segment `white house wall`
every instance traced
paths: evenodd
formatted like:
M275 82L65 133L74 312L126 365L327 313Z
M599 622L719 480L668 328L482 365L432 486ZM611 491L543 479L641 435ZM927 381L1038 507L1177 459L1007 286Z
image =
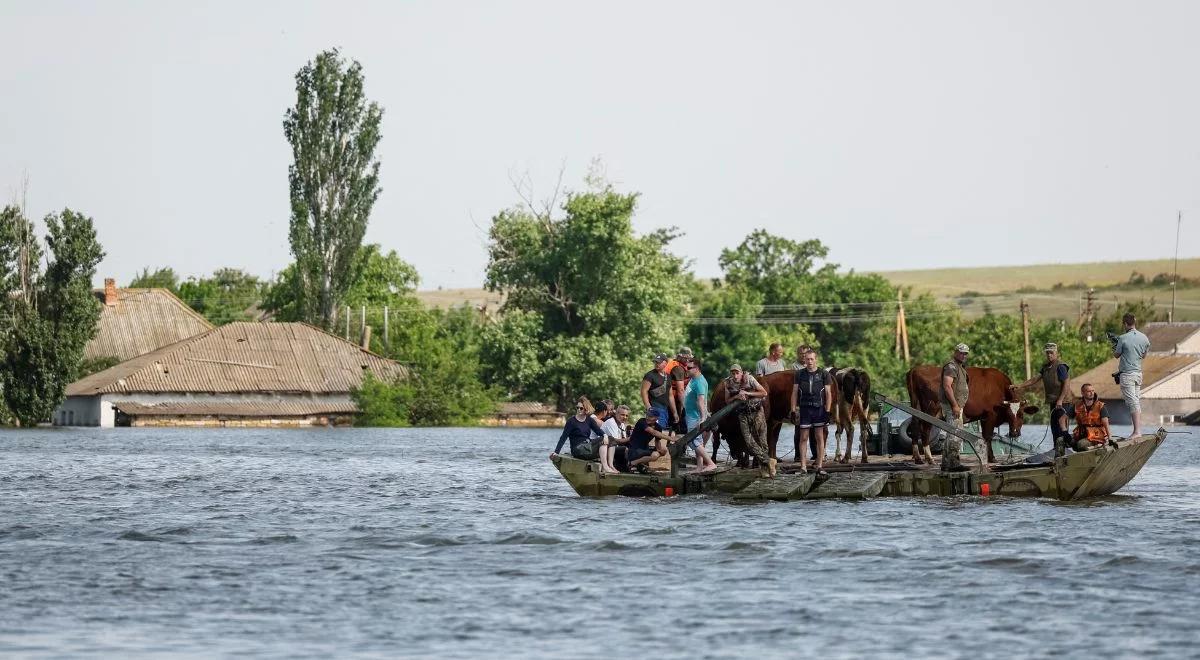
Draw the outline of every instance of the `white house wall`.
M1194 391L1192 385L1192 376L1200 373L1200 361L1190 367L1161 382L1149 389L1143 391L1143 399L1195 399L1200 400L1200 392Z

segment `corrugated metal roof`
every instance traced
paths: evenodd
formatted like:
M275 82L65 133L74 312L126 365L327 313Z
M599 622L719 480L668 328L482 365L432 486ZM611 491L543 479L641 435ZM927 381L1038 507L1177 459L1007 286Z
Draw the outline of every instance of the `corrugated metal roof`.
M1176 322L1172 323L1152 322L1140 328L1150 341L1152 352L1174 352L1177 346L1195 333L1200 331L1200 322Z
M351 402L323 402L314 400L278 399L270 401L233 401L217 402L175 401L150 404L118 400L111 403L122 412L132 416L216 416L239 417L280 417L359 412L357 406Z
M541 402L505 402L498 405L498 414L546 414L557 415L561 414L554 407Z
M1163 355L1148 354L1143 360L1143 379L1142 388L1143 392L1173 375L1179 371L1187 368L1200 361L1200 355L1193 354ZM1110 375L1117 370L1118 358L1112 358L1104 363L1078 376L1071 375L1071 386L1074 391L1073 394L1078 395L1079 389L1084 383L1091 383L1095 388L1100 399L1121 399L1120 389Z
M117 289L117 304L103 306L96 334L85 346L84 359L111 357L127 360L210 330L214 326L189 307L167 289ZM103 303L104 291L98 290L97 296Z
M72 383L66 390L67 396L86 396L105 393L196 393L273 392L346 393L360 385L365 372L370 372L383 381L406 375L404 367L312 326L301 323L273 323L237 322L228 324L127 361Z

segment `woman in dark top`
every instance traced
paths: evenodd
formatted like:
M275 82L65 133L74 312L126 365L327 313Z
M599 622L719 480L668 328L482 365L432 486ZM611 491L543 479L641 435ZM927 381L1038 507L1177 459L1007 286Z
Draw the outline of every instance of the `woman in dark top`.
M554 450L551 455L556 455L560 452L564 444L569 441L571 450L571 454L574 458L591 461L599 459L599 438L604 437L604 432L600 425L592 415L594 410L587 398L581 397L576 407L576 412L574 416L567 418L563 431ZM594 442L591 438L593 432L599 436Z

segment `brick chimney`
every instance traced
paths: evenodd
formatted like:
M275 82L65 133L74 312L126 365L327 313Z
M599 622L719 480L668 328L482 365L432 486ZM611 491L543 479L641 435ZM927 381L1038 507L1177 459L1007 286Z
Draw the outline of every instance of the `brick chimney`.
M105 278L104 283L104 304L108 306L115 306L118 301L117 290L115 280L114 278Z

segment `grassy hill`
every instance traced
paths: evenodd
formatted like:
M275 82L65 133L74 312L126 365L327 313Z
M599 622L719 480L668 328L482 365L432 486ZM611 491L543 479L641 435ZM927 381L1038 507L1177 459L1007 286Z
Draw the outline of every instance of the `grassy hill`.
M1160 273L1172 273L1174 263L1170 258L1160 260L1007 266L893 271L878 272L895 284L912 286L917 290L930 292L940 296L957 296L966 292L993 293L1013 292L1022 289L1048 290L1059 284L1073 289L1076 283L1096 288L1128 282L1132 273L1140 273L1148 279ZM1179 260L1179 277L1200 278L1200 258Z

